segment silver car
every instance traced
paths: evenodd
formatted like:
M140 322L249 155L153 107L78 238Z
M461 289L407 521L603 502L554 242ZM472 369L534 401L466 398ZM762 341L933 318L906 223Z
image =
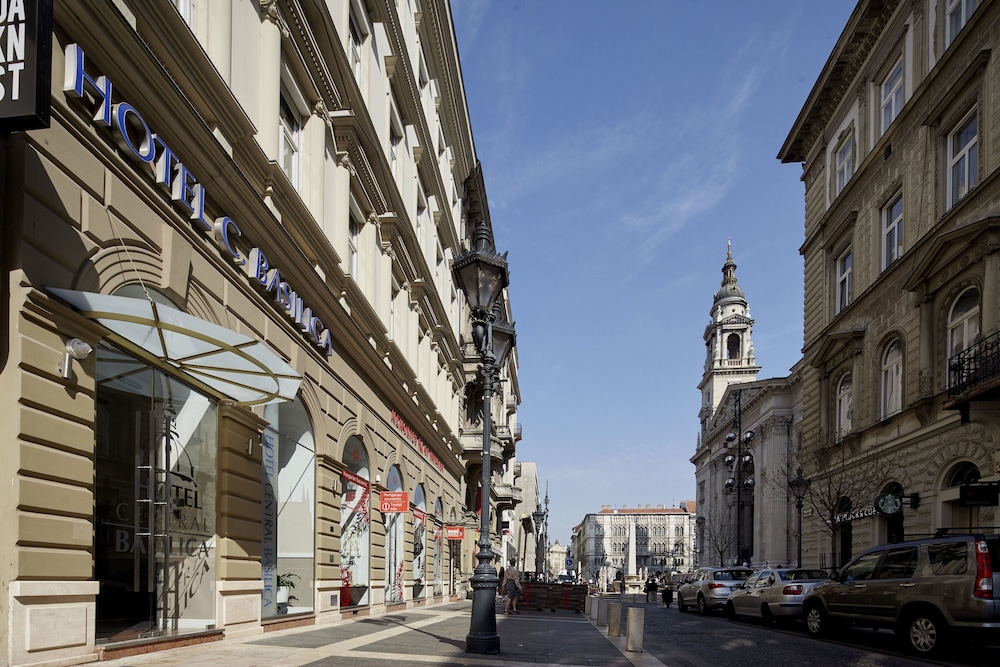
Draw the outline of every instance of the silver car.
M687 581L677 589L678 611L685 612L691 606L696 606L702 614L714 609L724 609L734 585L741 583L754 573L747 567L735 566L733 567L715 567L698 569L688 577Z
M730 618L747 617L760 618L768 624L780 619L797 618L802 616L802 602L805 594L829 578L825 571L816 569L781 568L779 569L766 569L755 573L732 591L726 605L726 612Z

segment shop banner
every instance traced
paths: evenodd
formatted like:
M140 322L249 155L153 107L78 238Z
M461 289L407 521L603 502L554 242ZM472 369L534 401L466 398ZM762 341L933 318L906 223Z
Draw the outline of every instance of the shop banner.
M460 540L464 539L465 535L465 530L463 526L449 526L446 528L447 534L447 539L452 540Z
M383 513L401 513L406 512L409 508L409 496L408 492L402 491L383 491L380 495L380 511Z

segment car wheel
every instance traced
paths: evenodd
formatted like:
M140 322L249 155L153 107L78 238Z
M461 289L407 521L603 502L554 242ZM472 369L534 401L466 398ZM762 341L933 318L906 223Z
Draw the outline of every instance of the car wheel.
M918 611L907 616L901 629L901 633L906 643L907 648L919 655L931 655L939 649L944 640L946 629L946 625L939 615L933 612L923 611Z
M816 604L808 607L805 612L805 621L808 632L813 636L817 637L822 636L828 632L829 620L827 615L820 605Z
M709 610L706 600L703 595L699 594L697 601L698 611L702 614L708 614Z
M688 609L688 605L684 601L683 597L678 593L678 610L681 612L686 612Z
M738 615L736 611L735 606L732 602L727 602L726 609L726 613L728 618L733 621L738 620Z
M763 622L767 625L772 625L776 624L776 620L769 607L768 603L763 603L761 607L761 617Z

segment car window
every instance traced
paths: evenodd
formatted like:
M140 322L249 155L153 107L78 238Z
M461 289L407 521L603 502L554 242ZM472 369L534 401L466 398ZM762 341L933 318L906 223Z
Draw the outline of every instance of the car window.
M844 582L853 581L867 580L873 577L876 567L882 555L880 551L861 555L857 560L845 567L839 579Z
M717 581L744 581L753 573L748 570L721 570L713 573L711 578Z
M968 542L946 542L944 543L936 543L928 545L928 555L932 573L936 575L950 575L966 573L968 568Z
M908 578L913 576L916 567L917 559L917 547L907 547L909 548L894 549L887 552L882 562L879 573L879 578Z
M769 572L766 577L762 575L759 581L760 587L765 587L770 586L774 584L776 580L776 574L773 572Z
M746 580L744 584L744 588L750 588L754 586L757 582L760 577L760 573L753 575Z
M828 578L827 574L824 570L810 569L798 569L779 572L783 580L790 581L813 580L823 580Z

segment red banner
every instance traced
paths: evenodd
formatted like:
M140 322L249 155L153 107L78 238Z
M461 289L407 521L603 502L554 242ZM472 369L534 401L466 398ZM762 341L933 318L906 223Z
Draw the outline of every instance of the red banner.
M341 477L365 489L369 488L369 482L355 473L345 470L341 473Z
M452 540L460 540L464 539L465 535L465 530L463 526L448 526L446 530L447 530L447 539Z
M426 513L420 509L414 508L413 511L414 523L424 523L426 519Z

